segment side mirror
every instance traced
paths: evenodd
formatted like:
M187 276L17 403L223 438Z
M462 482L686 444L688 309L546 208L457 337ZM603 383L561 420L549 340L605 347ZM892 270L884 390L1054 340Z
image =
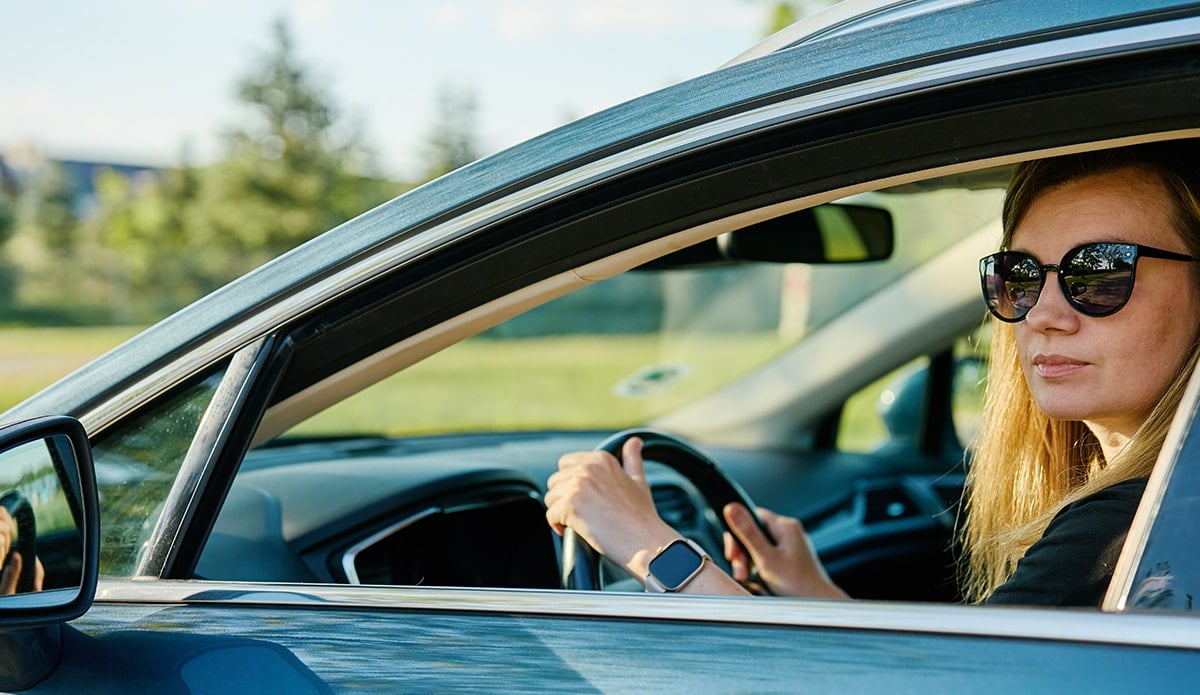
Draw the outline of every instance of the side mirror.
M855 204L829 203L787 214L727 233L647 263L642 268L654 270L724 264L742 261L819 264L879 261L888 259L894 250L894 228L892 214L884 208Z
M0 689L24 689L52 671L59 655L60 624L85 614L94 599L98 574L99 540L98 498L90 447L85 430L77 420L67 417L45 417L0 427Z

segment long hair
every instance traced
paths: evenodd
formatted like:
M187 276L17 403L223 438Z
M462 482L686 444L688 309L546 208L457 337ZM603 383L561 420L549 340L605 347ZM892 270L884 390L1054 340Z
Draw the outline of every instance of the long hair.
M966 522L962 536L966 557L962 590L968 601L983 602L1011 576L1019 559L1041 536L1054 515L1066 505L1120 481L1149 475L1200 352L1199 334L1160 398L1126 446L1110 461L1105 461L1099 442L1083 422L1048 418L1034 402L1023 375L1016 346L1014 325L991 319L993 330L982 427L969 465L966 496ZM1132 166L1161 183L1173 203L1172 218L1176 231L1194 257L1200 257L1200 140L1186 140L1140 145L1025 162L1017 166L1008 187L1002 213L1003 236L1001 248L1009 248L1014 230L1035 199L1047 189ZM1193 281L1200 287L1200 264L1194 264ZM1192 318L1200 335L1200 316Z

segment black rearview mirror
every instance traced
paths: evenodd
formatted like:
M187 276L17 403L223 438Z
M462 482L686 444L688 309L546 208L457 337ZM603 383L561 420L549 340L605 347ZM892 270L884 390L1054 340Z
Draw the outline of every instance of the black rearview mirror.
M717 239L725 246L727 255L732 259L811 264L877 261L890 257L893 249L893 226L890 212L885 209L861 205L827 204L768 220L724 235Z
M891 213L883 208L854 204L830 203L787 214L727 233L665 256L642 266L646 269L664 269L726 264L742 261L819 264L879 261L891 257L894 245L894 229Z

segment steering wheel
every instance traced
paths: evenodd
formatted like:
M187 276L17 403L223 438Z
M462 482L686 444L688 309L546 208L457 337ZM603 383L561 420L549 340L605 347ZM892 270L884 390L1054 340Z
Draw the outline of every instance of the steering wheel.
M0 506L4 507L13 518L17 527L17 540L2 564L6 566L12 550L20 552L23 563L17 586L17 593L33 592L36 567L36 523L33 510L27 498L20 492L14 489L0 495Z
M595 450L608 452L621 461L621 451L625 441L637 436L643 440L643 458L667 465L692 483L729 532L721 511L727 503L737 502L745 506L766 538L775 542L757 514L755 506L741 487L721 471L714 461L680 438L658 431L646 429L631 429L614 434L600 444ZM562 558L561 575L562 585L564 589L600 590L600 555L568 527L562 535Z

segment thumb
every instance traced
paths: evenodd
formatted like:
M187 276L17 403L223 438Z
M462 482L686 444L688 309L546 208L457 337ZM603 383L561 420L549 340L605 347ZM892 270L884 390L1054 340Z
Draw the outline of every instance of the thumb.
M759 559L765 551L769 550L773 545L764 535L746 507L739 503L731 503L726 505L723 511L724 516L730 528L741 542L756 564L760 564Z
M622 465L626 474L630 477L639 480L644 479L644 464L642 456L643 444L643 439L636 437L631 437L622 445Z

